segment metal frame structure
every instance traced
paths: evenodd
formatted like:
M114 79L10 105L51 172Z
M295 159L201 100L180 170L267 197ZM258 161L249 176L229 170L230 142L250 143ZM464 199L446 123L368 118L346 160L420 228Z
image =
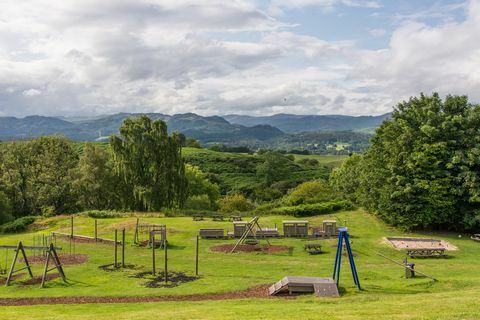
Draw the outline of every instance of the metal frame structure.
M336 280L337 287L338 287L340 276L341 263L343 244L345 241L345 247L347 251L348 256L354 282L360 291L361 288L355 263L352 252L349 239L348 230L347 228L340 228L339 233L337 249L334 267L333 275L333 279Z

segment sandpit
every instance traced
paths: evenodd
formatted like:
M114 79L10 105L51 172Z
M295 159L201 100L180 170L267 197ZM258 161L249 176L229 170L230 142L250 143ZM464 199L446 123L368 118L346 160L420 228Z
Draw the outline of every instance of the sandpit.
M394 248L399 249L444 249L448 251L454 251L459 249L447 241L443 240L434 239L428 238L422 238L400 237L388 237L384 239L391 244Z
M234 252L242 252L251 253L253 252L270 254L275 253L286 253L290 251L288 246L273 245L267 246L269 245L255 245L239 244ZM230 253L233 248L234 248L235 244L222 244L224 245L219 245L211 247L210 250L213 252Z

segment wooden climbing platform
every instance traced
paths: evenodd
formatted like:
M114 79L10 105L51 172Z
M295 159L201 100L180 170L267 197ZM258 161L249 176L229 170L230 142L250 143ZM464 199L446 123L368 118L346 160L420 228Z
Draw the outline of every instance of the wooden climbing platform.
M313 277L293 276L286 276L279 281L275 283L269 287L269 294L272 295L282 294L289 293L287 294L298 293L315 293L315 295L323 297L338 297L339 295L337 286L332 278Z

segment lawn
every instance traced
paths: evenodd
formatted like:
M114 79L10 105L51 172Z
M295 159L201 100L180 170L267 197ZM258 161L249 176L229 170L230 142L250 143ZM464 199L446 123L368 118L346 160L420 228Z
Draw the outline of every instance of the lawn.
M174 319L373 319L480 319L480 310L477 305L480 288L480 273L477 268L480 244L470 240L468 235L420 233L407 236L424 236L447 240L458 247L459 251L450 251L447 258L413 260L417 269L437 278L438 282L422 277L405 280L403 269L374 254L377 250L400 262L405 254L392 248L383 241L383 237L406 235L398 230L387 226L362 210L337 213L337 219L347 222L352 238L352 245L363 290L359 290L354 286L347 262L343 263L340 285L341 298L316 298L310 295L289 299L254 299L211 301L195 301L115 304L0 307L1 319L112 319L149 319L153 318ZM209 247L234 240L201 240L200 245L200 279L171 288L145 288L146 280L134 277L138 272L151 270L151 250L131 245L135 217L98 220L99 237L112 238L115 227L127 229L127 264L134 264L136 269L108 272L98 267L113 262L113 248L107 244L75 244L75 253L88 255L88 263L64 267L69 281L67 285L58 280L49 281L46 288L21 284L27 277L16 279L10 287L0 287L0 298L11 297L110 296L152 296L198 294L237 291L261 284L270 284L287 275L320 276L332 276L336 239L321 240L326 253L312 257L303 251L304 239L273 239L271 244L286 245L293 248L290 252L274 254L246 253L227 254L210 252ZM166 218L142 216L139 221L146 223L162 223L167 225L169 244L169 270L194 275L195 265L195 238L199 228L210 227L232 229L230 222L194 221L188 217ZM15 244L21 240L26 245L32 244L32 235L47 234L52 231L69 232L69 217L54 217L40 223L49 228L21 234L0 236L0 244ZM94 220L86 216L78 215L74 218L75 234L93 235ZM280 226L282 220L293 219L285 216L267 216L260 219L261 226ZM325 216L309 217L311 225L320 225ZM160 270L163 266L163 252L158 250L157 265ZM57 245L62 246L64 251L70 252L70 243L58 241ZM5 252L0 250L0 265L5 266ZM35 264L34 275L41 274L42 265ZM12 258L13 250L9 251L8 260Z

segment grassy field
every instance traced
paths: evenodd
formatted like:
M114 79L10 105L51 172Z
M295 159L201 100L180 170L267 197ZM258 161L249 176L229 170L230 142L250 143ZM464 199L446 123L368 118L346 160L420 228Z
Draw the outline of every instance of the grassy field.
M1 319L148 319L154 318L174 319L374 319L480 319L480 310L477 305L480 292L480 273L478 267L479 243L473 242L465 234L460 239L457 234L407 234L411 236L425 236L448 240L460 249L449 253L447 258L415 260L416 269L438 278L438 283L423 277L405 280L403 269L376 255L377 250L400 262L405 254L392 248L384 242L383 237L404 235L399 231L387 226L362 210L337 213L339 219L346 222L351 232L356 262L363 290L359 292L354 285L346 260L343 264L340 284L341 298L318 298L308 295L292 299L245 299L241 300L164 302L149 303L0 307ZM234 240L204 240L200 242L200 279L171 288L145 288L146 279L138 279L133 275L151 268L150 250L128 245L126 263L136 265L135 269L111 272L104 271L98 266L114 262L112 246L99 244L75 244L75 253L88 255L88 263L64 267L69 281L67 285L58 280L49 281L46 288L21 284L27 277L16 279L10 287L0 286L0 298L11 297L111 296L158 296L228 292L245 289L260 284L270 284L287 275L320 276L332 276L336 240L321 240L326 253L312 257L302 250L306 240L298 239L274 239L271 244L286 245L293 248L289 253L270 254L248 253L227 254L210 252L209 247ZM231 222L195 221L188 217L170 218L145 216L139 219L145 223L163 223L167 225L169 244L169 270L194 275L194 263L195 237L199 228L220 227L231 230ZM38 222L44 229L21 234L0 236L0 244L15 244L21 240L27 245L32 244L32 235L47 234L52 231L69 232L69 217L56 217ZM99 220L99 236L113 238L114 228L126 228L128 243L132 240L135 217ZM75 215L75 234L93 235L93 219ZM260 219L261 226L281 226L281 221L293 217L269 216ZM310 217L311 225L319 225L326 216ZM160 269L163 265L163 255L159 250L156 261ZM4 268L6 251L0 250L0 263ZM69 251L69 242L57 242L65 251ZM35 264L34 275L41 275L41 265ZM9 251L8 261L12 258L13 250Z

